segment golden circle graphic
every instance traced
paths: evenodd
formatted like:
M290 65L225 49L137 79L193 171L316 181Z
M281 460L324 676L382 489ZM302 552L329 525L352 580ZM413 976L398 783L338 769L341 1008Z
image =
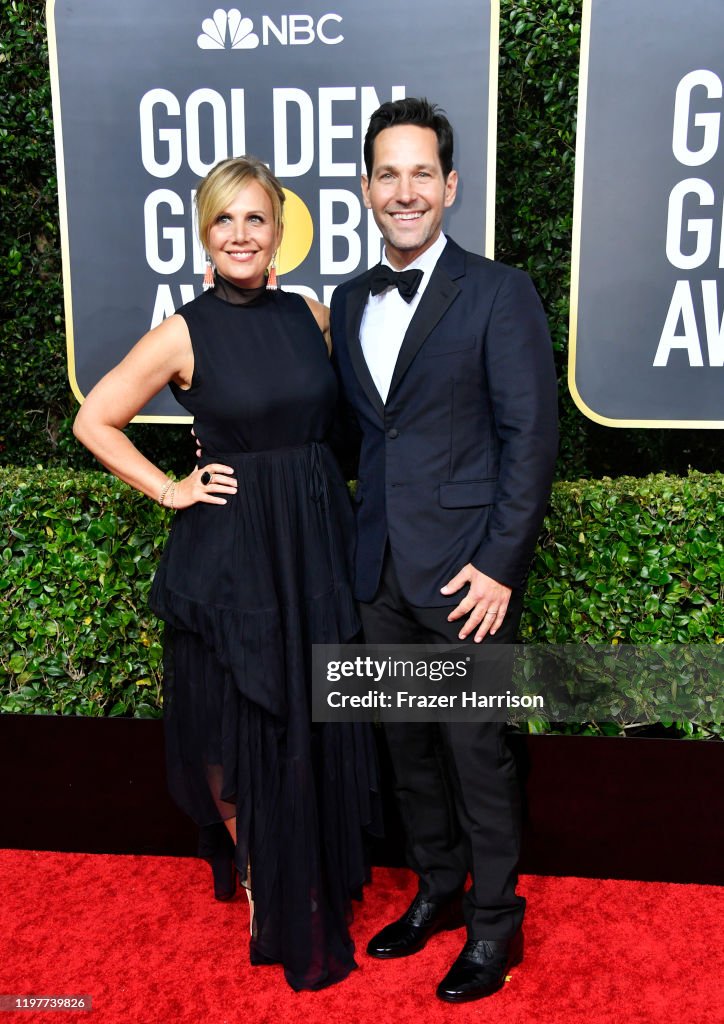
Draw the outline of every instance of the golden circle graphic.
M291 272L305 260L311 248L314 235L313 223L311 215L306 205L298 195L289 189L284 188L285 197L284 212L284 233L277 257L277 271L281 275Z

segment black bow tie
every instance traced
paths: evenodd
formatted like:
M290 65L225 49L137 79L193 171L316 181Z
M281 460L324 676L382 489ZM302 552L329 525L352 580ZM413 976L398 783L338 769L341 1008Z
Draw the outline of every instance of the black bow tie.
M423 270L415 269L396 272L386 265L381 264L376 267L370 280L370 291L372 295L376 295L390 287L397 287L399 293L404 300L409 303L417 291L423 276Z

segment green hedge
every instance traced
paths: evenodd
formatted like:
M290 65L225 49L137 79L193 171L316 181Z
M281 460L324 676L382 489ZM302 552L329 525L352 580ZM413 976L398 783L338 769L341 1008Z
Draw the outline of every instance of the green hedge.
M162 509L107 474L59 469L0 469L0 521L2 528L0 611L3 627L0 645L0 711L101 716L133 715L141 717L157 717L161 699L161 649L159 624L146 607L149 587L168 530Z
M724 643L724 491L722 474L706 475L692 472L685 478L656 475L641 479L625 478L559 483L554 487L551 504L528 587L526 612L522 626L524 640L549 643L589 642L594 643Z
M147 596L156 562L164 542L170 514L103 473L34 469L0 469L0 525L2 529L0 603L3 628L0 644L0 712L156 716L160 709L161 626L147 610ZM521 638L534 643L721 644L724 640L724 550L721 527L724 516L724 476L693 473L686 478L659 477L556 483L529 584Z

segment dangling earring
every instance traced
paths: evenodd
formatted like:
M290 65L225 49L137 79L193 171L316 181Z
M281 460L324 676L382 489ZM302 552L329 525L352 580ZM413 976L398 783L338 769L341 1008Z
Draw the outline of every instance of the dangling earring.
M210 257L207 253L206 258L205 271L203 281L203 290L206 291L215 287L215 270Z
M268 274L266 286L267 290L277 290L278 286L277 281L276 256L276 251L273 256L268 270Z

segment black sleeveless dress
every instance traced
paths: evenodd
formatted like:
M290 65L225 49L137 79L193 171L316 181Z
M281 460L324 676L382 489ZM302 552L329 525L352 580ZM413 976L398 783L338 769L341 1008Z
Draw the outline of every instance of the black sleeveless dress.
M178 400L195 417L194 430L203 445L203 463L220 462L234 467L239 491L220 506L199 503L176 514L152 589L151 609L166 622L164 696L169 786L176 801L201 827L236 816L237 834L236 864L243 879L249 862L255 908L251 948L252 963L281 963L293 988L319 988L344 978L355 965L348 928L350 897L359 894L367 874L362 831L379 832L379 809L373 736L366 725L312 725L310 710L311 644L347 641L359 630L349 583L353 537L352 511L342 475L324 440L333 418L338 389L323 337L305 301L299 295L272 290L239 307L208 291L178 311L188 325L194 353L194 376L189 390L172 387Z

